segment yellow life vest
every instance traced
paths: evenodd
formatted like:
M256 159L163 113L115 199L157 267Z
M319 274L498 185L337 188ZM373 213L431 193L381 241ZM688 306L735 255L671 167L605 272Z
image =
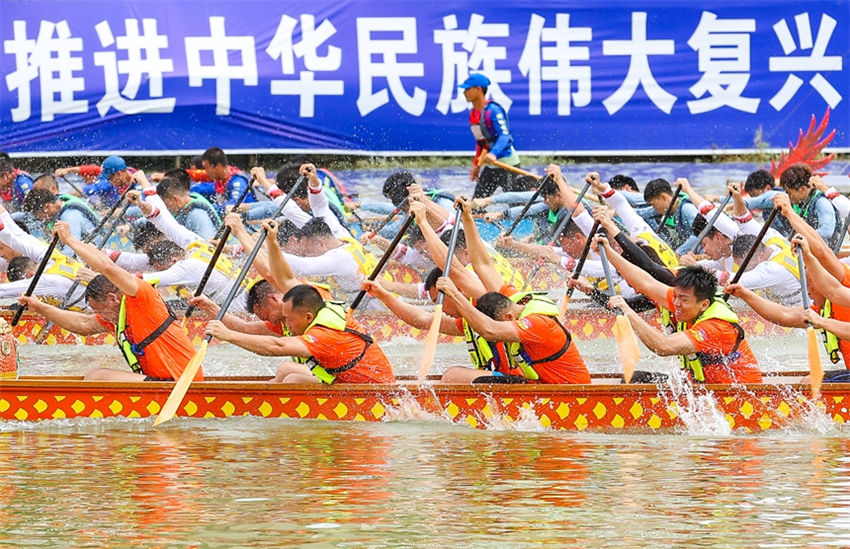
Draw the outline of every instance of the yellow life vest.
M215 250L210 244L199 240L191 243L186 247L187 254L186 258L199 260L205 263L209 264L212 260ZM233 275L233 265L230 259L221 254L216 262L215 269L228 278Z
M517 290L522 291L526 290L526 282L524 277L520 271L513 267L507 258L506 258L488 243L485 243L485 247L489 256L491 263L505 284L513 285Z
M471 362L476 369L481 369L492 370L492 366L491 362L494 355L489 342L473 330L466 320L462 318L462 328L465 341Z
M516 304L524 299L529 298L517 320L521 320L529 315L536 314L552 317L566 335L566 341L562 348L548 357L536 360L532 360L528 354L522 347L521 342L506 342L505 347L511 369L520 369L525 377L530 380L539 380L539 375L534 368L534 365L553 361L561 357L567 350L571 342L571 336L558 319L560 311L557 304L540 293L534 292L518 292L508 298Z
M342 248L352 256L362 274L367 277L371 275L379 261L355 239L344 237L339 239L347 244ZM388 281L393 281L392 275L384 271L381 276Z
M665 242L658 237L655 233L647 231L638 235L637 239L643 240L657 255L665 266L670 269L676 269L679 265L678 258L674 250Z
M172 322L176 320L169 308L169 314L165 321L150 334L138 343L133 343L127 338L126 333L127 322L126 315L126 296L122 296L118 317L118 321L116 325L115 338L122 355L133 372L138 373L143 373L138 357L144 355L144 349L165 332Z
M775 246L780 248L780 252L771 257L770 261L777 263L792 273L798 281L800 278L800 274L797 256L793 251L789 243L783 237L775 236L766 241L764 245L771 246Z
M717 364L733 362L740 356L738 348L744 337L744 333L739 324L739 318L726 302L719 298L715 297L714 301L696 320L691 328L695 327L701 322L712 319L719 319L732 323L737 330L738 334L735 346L728 356L715 356L699 352L688 355L680 355L681 368L690 370L696 382L705 382L703 364ZM683 332L689 328L685 322L678 322L677 331Z
M54 250L50 257L51 257L52 263L48 268L46 268L43 274L49 274L62 276L71 280L75 280L79 271L84 265L80 262L75 260L59 252Z
M834 364L839 362L841 358L839 343L839 338L834 334L824 329L821 330L823 338L824 346L831 362ZM832 308L831 301L827 299L820 311L820 315L825 318L832 318Z
M333 368L327 368L318 363L314 357L292 357L297 362L308 365L312 373L323 383L332 384L335 380L337 374L349 370L357 365L373 342L372 338L368 335L352 329L346 326L346 317L347 311L344 303L333 301L324 301L323 305L317 312L313 321L306 329L305 333L315 326L321 326L335 330L353 334L365 341L365 346L359 355L344 365Z

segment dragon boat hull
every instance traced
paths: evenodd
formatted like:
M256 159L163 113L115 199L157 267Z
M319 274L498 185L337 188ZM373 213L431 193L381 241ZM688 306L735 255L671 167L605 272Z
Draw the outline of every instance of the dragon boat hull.
M808 385L790 384L716 385L696 387L677 396L664 386L609 383L577 386L561 385L418 385L402 379L399 384L326 386L269 384L258 379L232 378L193 383L176 415L195 418L221 418L236 416L353 421L382 421L398 419L429 419L484 428L491 426L505 427L520 422L524 428L582 431L673 431L685 427L695 408L709 408L723 417L733 429L753 432L804 424L814 412L838 424L850 420L850 384L824 384L819 401L810 401ZM78 378L35 377L0 381L0 421L36 421L60 419L121 417L145 418L157 415L174 385L166 382L116 383L83 381Z

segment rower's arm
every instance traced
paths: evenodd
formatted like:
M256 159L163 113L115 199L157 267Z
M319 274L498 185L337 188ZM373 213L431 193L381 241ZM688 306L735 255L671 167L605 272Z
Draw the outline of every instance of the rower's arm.
M95 315L65 310L57 308L42 302L38 298L21 296L18 303L26 303L30 310L43 316L49 321L64 329L83 336L89 336L108 332L107 328L97 321Z
M447 298L453 300L461 315L472 328L475 332L488 341L520 342L520 334L513 322L509 321L498 321L486 315L479 311L454 287L443 288Z
M273 331L269 329L266 323L262 321L248 321L227 312L221 321L226 327L232 330L248 334L265 335L277 335ZM220 306L205 295L195 297L191 297L188 303L206 312L210 318L215 318L220 311Z
M832 276L840 281L842 280L845 272L844 266L838 259L818 232L793 210L788 197L786 193L779 193L774 198L774 204L796 232L804 236L807 240L811 249L812 253Z
M845 269L844 265L839 262L841 269L841 277L836 277L814 256L812 248L804 246L804 251L803 255L805 264L806 274L810 277L816 288L828 299L842 306L850 306L850 289L844 286L842 282L844 275ZM808 240L810 246L812 241Z
M364 281L363 287L371 295L377 298L393 313L408 325L421 329L428 329L433 321L434 313L426 311L419 307L404 302L394 296L388 291L381 286L385 283L380 283L369 281ZM451 318L446 315L442 315L440 326L440 332L449 335L462 335L462 331L458 329L456 322Z
M639 267L627 261L609 245L607 239L599 239L605 247L607 258L614 268L627 282L637 293L643 294L657 304L666 305L668 286L653 278L650 274Z
M652 351L660 356L686 355L698 351L692 341L683 333L666 334L648 324L639 314L630 309L626 313L626 314L636 334L645 345Z
M70 231L66 223L57 222L54 229L62 241L67 245L79 256L81 260L89 265L91 269L103 275L116 286L119 291L126 295L133 297L137 294L139 279L115 264L107 255L92 244L85 243L71 236Z
M796 313L792 309L766 299L739 284L726 286L726 291L732 295L740 298L746 302L753 310L763 318L768 321L781 326L801 328L806 326L800 319L800 315Z
M850 340L850 322L848 322L831 318L825 318L815 314L810 314L809 318L812 324L815 328L827 330L842 340Z
M277 240L277 232L278 226L277 223L271 231L266 239L268 258L268 272L266 277L263 273L259 273L267 280L280 291L285 294L293 287L302 283L297 278L291 266L284 257L281 249ZM264 227L269 227L268 222L264 222Z
M487 291L498 291L504 284L503 280L494 267L490 259L490 256L479 233L471 212L471 203L467 200L460 199L462 206L462 218L468 252L475 272Z
M214 327L211 322L207 332L222 341L227 341L256 354L264 356L288 356L309 358L311 354L304 343L296 337L285 337L247 334L238 332L225 328Z

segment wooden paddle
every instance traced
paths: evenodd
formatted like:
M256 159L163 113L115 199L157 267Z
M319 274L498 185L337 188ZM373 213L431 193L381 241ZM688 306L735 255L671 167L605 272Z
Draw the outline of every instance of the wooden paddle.
M807 342L807 350L810 373L811 396L812 400L817 400L820 394L820 390L823 378L823 370L820 358L818 341L813 326L810 322L806 322ZM800 275L800 279L803 307L807 311L810 307L810 302L807 287L807 283L802 246L798 246L797 251L798 267Z
M639 350L633 329L629 321L623 314L621 308L614 308L617 315L613 329L617 343L618 352L622 363L625 382L627 385L631 379L639 359ZM598 248L605 276L609 289L608 294L611 296L616 295L613 282L610 265L603 245L599 245Z
M393 211L389 214L379 223L377 227L370 231L368 238L372 238L378 234L382 229L388 225L391 221L401 210L404 205L407 201L409 197L405 197L399 205L395 207ZM405 232L403 231L398 234L402 234Z
M673 192L673 195L663 215L662 216L658 226L659 228L659 235L661 231L666 231L666 221L670 216L672 212L674 206L678 198L682 188L682 183L677 184Z
M401 227L368 278L369 281L374 281L381 272L412 223L415 217L408 213ZM366 291L361 289L353 301L348 311L349 313L353 313L362 300L366 296Z
M204 339L199 349L187 365L168 397L153 425L156 426L173 418L184 398L203 360L212 337L208 335ZM241 286L254 260L258 254L268 234L264 229L259 235L256 244L246 260L241 271L237 277L222 305L215 320L222 320ZM285 206L300 186L306 183L306 177L301 176L292 187L279 206L272 219L278 218Z
M25 293L25 297L31 297L36 287L38 282L44 271L47 264L50 260L59 240L58 234L54 236L37 268L36 272ZM23 313L26 309L26 305L20 305L11 321L11 326L17 326Z
M742 262L729 284L729 285L737 283L745 271L747 266L751 260L763 239L766 233L779 211L779 209L775 207L772 211L761 230L758 234L755 241ZM724 292L723 297L724 300L728 299L730 294Z
M573 206L567 210L566 214L557 225L552 235L548 240L547 245L556 241L559 236L571 219L573 214L589 189L590 187L590 183L586 183L582 190L579 193ZM531 282L538 273L544 262L542 255L536 262L532 270L526 278L526 284L530 287Z
M511 172L516 174L525 176L532 177L539 180L541 177L531 172L522 169L518 167L512 166L499 161L494 161L489 163L494 166ZM594 201L599 202L599 199L591 196L589 199ZM578 189L571 187L569 187L571 191L578 193ZM479 161L479 165L483 165L483 163ZM481 158L483 159L483 154Z
M577 280L581 273L589 253L593 238L600 227L600 221L595 221L588 236L579 259L571 276L572 280ZM570 286L567 290L559 308L559 318L562 319L565 317L567 309L575 288Z
M716 208L716 210L713 214L697 237L696 241L687 249L683 255L694 252L699 245L712 228L719 217L728 204L732 197L732 192L728 192L720 206Z
M845 237L850 226L850 214L848 214L841 227L841 231L840 232L837 239L832 248L833 253L837 256L842 246Z
M440 330L444 297L444 293L440 291L437 296L433 319L425 340L425 346L418 376L420 383L425 379L432 365L434 358ZM461 224L460 219L460 213L461 205L458 203L457 208L456 222L452 229L451 236L447 252L445 267L443 270L443 276L450 277L452 262L458 238L459 230Z

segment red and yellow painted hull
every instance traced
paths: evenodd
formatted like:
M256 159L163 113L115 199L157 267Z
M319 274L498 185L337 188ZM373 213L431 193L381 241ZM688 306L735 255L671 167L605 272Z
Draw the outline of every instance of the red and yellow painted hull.
M42 316L26 314L12 332L18 343L41 343L51 345L109 345L114 344L114 335L110 333L87 337L79 336L53 325L45 338L41 334L46 322ZM565 324L576 339L583 341L614 337L612 330L616 317L601 309L576 310L569 311ZM385 341L404 336L424 339L425 335L424 331L410 327L391 313L363 312L355 315L367 332L379 341ZM789 334L790 330L768 322L750 310L741 314L742 324L747 334L753 336ZM205 320L190 320L186 327L194 345L199 346L204 337ZM462 337L441 336L441 342L463 342ZM12 313L4 313L1 317L10 320Z
M482 428L515 426L580 431L663 431L686 427L691 403L698 400L703 409L707 398L733 429L754 432L806 423L816 408L818 414L838 424L850 420L850 387L846 384L825 384L817 404L809 399L809 386L759 384L740 386L721 385L697 387L687 396L678 397L655 385L598 384L581 386L514 385L421 385L405 383L390 385L345 385L335 386L270 384L260 381L211 381L193 384L176 415L203 419L247 416L352 421L380 421L398 419L431 419ZM157 415L174 384L162 382L126 383L88 382L70 378L33 378L0 381L0 421L35 421L71 418L101 418L114 417L145 418Z

